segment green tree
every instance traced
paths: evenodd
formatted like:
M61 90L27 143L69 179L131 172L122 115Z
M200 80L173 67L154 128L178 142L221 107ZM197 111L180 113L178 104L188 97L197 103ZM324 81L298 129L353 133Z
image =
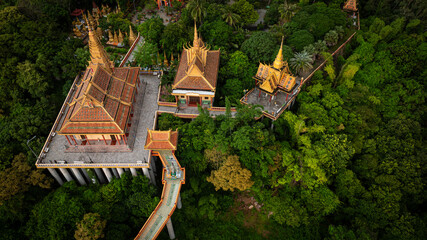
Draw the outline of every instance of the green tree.
M231 6L231 10L238 15L239 15L242 21L242 24L247 25L255 23L258 19L258 13L254 10L254 6L252 4L245 0L240 0L236 2L234 2Z
M292 17L298 12L299 8L297 4L290 3L289 4L287 0L285 0L283 4L279 6L280 17L281 17L283 23L285 23L290 22Z
M294 57L290 59L290 66L299 74L304 74L306 73L313 68L312 63L313 60L311 56L307 52L303 51L302 52L296 53L295 53Z
M314 38L312 34L306 30L301 30L294 32L287 41L290 47L296 48L294 49L301 52L305 46L309 45L314 43Z
M233 27L236 27L241 21L241 19L239 15L233 12L231 8L229 7L225 7L227 8L224 8L222 16L221 16L224 21L228 24Z
M204 0L192 0L186 5L186 9L187 9L194 20L195 21L201 23L203 19L206 15L206 9L205 11L206 5L205 7L206 3Z
M83 216L83 218L81 221L77 223L77 228L75 232L74 237L76 240L94 240L99 239L104 237L104 231L106 224L106 220L102 220L101 216L97 213L88 213Z
M142 67L150 67L158 64L157 61L158 47L157 49L156 45L149 42L145 42L142 46L138 47L135 53L135 62Z
M137 28L141 35L144 39L152 44L156 44L159 47L157 44L160 42L164 28L163 22L162 18L158 17L154 17L145 21L141 24Z
M43 173L42 174L42 170L32 170L30 165L25 161L27 160L24 154L20 154L15 156L12 163L12 166L0 172L0 176L3 180L0 184L0 205L2 205L4 201L11 199L14 195L28 191L31 186L37 186L43 188L50 188L53 181Z
M207 181L212 183L215 187L216 190L222 189L226 191L228 190L232 191L237 190L243 191L250 188L254 184L250 179L252 175L250 171L241 167L238 156L228 156L220 168L211 172L211 176L207 177Z
M277 54L276 50L277 48L277 43L272 37L271 33L265 32L256 32L248 39L244 41L241 47L241 51L245 53L253 62L266 62L264 63L272 62Z

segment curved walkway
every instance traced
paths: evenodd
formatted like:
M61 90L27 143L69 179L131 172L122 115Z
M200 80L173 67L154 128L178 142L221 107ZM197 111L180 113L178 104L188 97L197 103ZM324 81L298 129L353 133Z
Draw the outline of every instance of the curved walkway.
M164 150L162 151L153 151L153 156L159 156L163 165L162 180L163 185L164 185L161 198L159 203L142 228L139 232L135 239L155 239L160 233L169 220L176 207L180 208L181 206L179 192L180 194L181 185L185 183L185 169L181 167L175 156L171 150Z

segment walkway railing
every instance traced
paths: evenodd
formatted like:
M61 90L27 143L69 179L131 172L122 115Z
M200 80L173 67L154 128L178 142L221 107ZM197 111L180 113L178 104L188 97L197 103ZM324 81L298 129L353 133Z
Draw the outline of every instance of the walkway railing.
M182 168L172 151L163 151L164 153L155 152L153 155L159 156L163 166L162 177L162 182L164 186L162 192L161 198L158 204L139 232L135 239L156 239L166 224L169 220L177 206L178 199L182 184L185 184L185 168ZM166 176L166 169L168 161L163 155L172 156L174 161L175 161L182 173L181 177L177 179L171 179ZM179 184L177 192L175 187L175 185ZM171 205L172 199L174 199L172 207ZM166 211L167 212L163 212L162 209ZM178 181L176 184L174 181Z

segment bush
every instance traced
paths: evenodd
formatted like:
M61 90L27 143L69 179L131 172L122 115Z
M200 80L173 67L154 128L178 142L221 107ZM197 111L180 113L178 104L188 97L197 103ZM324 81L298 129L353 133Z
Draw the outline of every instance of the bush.
M287 42L291 47L295 48L296 51L302 51L304 47L313 43L314 43L314 38L312 34L306 30L299 30L291 35Z

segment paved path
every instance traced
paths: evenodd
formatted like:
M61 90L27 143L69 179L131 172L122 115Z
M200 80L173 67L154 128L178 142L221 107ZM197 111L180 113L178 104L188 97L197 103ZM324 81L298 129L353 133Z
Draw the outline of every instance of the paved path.
M164 185L162 194L161 199L158 205L144 225L140 231L135 239L141 240L145 239L149 240L157 238L157 237L164 227L169 220L174 211L177 206L181 186L185 181L185 174L184 169L180 166L178 161L172 151L168 150L169 151L159 151L159 156L164 168L164 172L162 181Z

